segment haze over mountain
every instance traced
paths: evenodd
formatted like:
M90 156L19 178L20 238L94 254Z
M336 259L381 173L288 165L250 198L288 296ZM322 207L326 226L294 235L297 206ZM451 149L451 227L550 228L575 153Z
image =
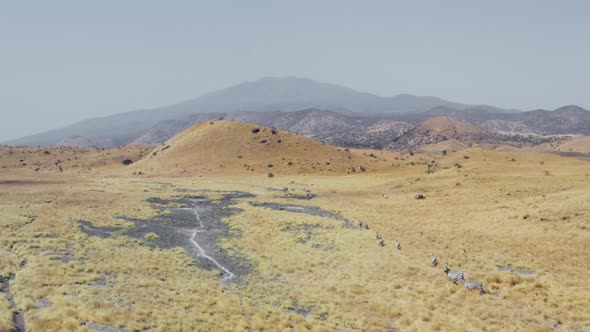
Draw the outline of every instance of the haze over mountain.
M243 83L190 100L164 107L128 112L101 118L89 119L70 126L11 141L10 145L64 145L97 148L109 148L126 144L147 145L161 144L175 135L199 122L222 119L255 124L287 131L312 138L324 143L348 147L364 147L401 150L412 149L450 139L456 140L466 144L481 143L540 144L546 142L541 136L552 135L590 135L590 112L578 106L566 106L553 111L539 110L519 112L483 105L470 105L447 101L434 97L423 97L404 94L391 97L382 97L340 86L301 78L288 77L284 78L265 78L252 82ZM419 129L421 124L435 118L446 118L442 122L452 124L453 128L460 124L470 125L478 128L478 132L454 135L425 133Z
M310 108L328 109L343 112L352 112L366 115L375 114L415 113L424 112L434 107L442 106L454 109L468 109L476 106L446 101L436 97L415 96L407 94L385 97L359 92L349 88L333 84L322 83L309 79L291 77L281 78L269 78L243 83L189 100L168 106L151 109L132 111L105 117L85 120L69 126L6 142L12 145L53 145L71 136L85 136L91 141L109 139L115 145L127 144L138 138L160 121L181 119L194 114L207 113L232 113L244 111L257 112L280 111L295 111ZM505 110L489 106L479 106L480 108L497 112L505 112Z

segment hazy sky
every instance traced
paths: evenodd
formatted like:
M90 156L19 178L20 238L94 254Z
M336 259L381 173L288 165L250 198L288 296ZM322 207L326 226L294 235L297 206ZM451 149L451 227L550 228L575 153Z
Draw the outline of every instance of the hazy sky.
M298 76L339 84L381 95L404 93L438 96L453 101L526 109L553 108L568 104L590 107L590 1L584 1L304 1L106 1L0 1L0 140L18 137L72 123L85 118L168 104L198 96L206 92L265 76Z

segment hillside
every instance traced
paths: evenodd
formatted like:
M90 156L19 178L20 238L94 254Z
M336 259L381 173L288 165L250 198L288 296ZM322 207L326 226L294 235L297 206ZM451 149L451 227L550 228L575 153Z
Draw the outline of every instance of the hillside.
M45 179L49 175L51 178L54 174L89 173L97 172L97 169L121 168L123 160L137 161L151 151L154 147L146 146L137 146L130 145L106 150L64 146L60 146L45 148L39 148L0 146L0 171L7 172L11 171L26 172L38 175Z
M374 124L354 130L320 134L314 137L316 139L324 143L338 146L349 147L382 149L392 143L401 136L413 128L412 124L390 120L383 120Z
M227 121L201 122L169 140L130 168L149 174L164 174L174 176L228 174L261 174L266 176L269 172L274 175L293 174L342 174L367 171L371 172L389 165L383 156L383 151L371 158L360 151L351 151L326 145L305 137L286 132L250 124Z
M495 136L482 130L476 126L466 122L446 117L437 117L428 120L422 123L413 129L401 136L387 147L391 149L398 150L415 149L422 146L436 143L453 139L462 143L469 145L483 141L488 142L495 141Z

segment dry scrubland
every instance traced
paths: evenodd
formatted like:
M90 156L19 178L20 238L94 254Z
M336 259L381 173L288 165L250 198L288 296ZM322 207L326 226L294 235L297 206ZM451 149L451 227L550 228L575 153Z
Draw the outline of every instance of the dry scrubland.
M155 157L127 167L114 160L92 172L80 173L72 169L42 173L17 165L0 170L0 275L16 274L10 285L17 311L24 312L27 331L86 331L85 321L133 331L250 330L320 331L349 330L491 330L565 330L582 331L590 329L590 288L588 281L590 242L590 162L541 153L498 152L472 148L445 155L377 153L377 158L367 157L368 151L350 151L363 161L376 159L375 170L347 174L348 170L288 173L285 165L270 179L266 170L256 170L246 177L239 161L232 165L227 157L225 170L208 173L201 165L190 170L193 174L183 177L150 173L170 166L163 160L161 168ZM81 231L77 220L86 220L97 226L131 226L116 215L145 219L162 213L145 201L149 198L169 198L185 194L175 191L179 188L251 192L257 197L236 200L242 212L226 219L232 233L218 242L229 253L237 252L253 266L249 274L228 284L221 282L217 272L202 269L183 249L151 249L150 239L140 240L123 236L91 237ZM250 201L317 206L356 222L366 221L370 228L342 227L343 222L327 218L252 206ZM468 279L484 281L485 296L448 282L440 267L432 268L427 252L432 251L442 264L465 271ZM5 293L0 294L0 332L14 328ZM296 194L307 188L319 195L307 201L281 197L285 194L266 188L292 188ZM500 264L537 272L532 275L521 275L497 269ZM427 173L426 161L436 160L433 173ZM387 245L379 247L374 232L382 235ZM401 241L401 251L392 246L395 238ZM427 196L424 200L413 199L418 192ZM324 162L326 155L319 155L317 162ZM219 193L204 194L215 198Z

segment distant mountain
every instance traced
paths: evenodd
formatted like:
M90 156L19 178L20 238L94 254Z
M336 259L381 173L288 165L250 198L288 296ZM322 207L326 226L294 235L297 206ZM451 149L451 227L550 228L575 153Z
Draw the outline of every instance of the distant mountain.
M218 113L231 114L239 112L272 112L276 111L289 112L312 108L336 110L341 113L351 112L363 115L381 115L425 112L432 108L441 106L461 110L477 107L496 112L506 112L508 111L488 106L475 106L451 102L435 97L426 97L404 94L391 97L382 97L367 93L358 92L346 87L300 78L289 77L285 78L265 78L255 81L240 84L173 105L151 109L133 111L100 118L89 119L69 126L6 142L12 145L54 145L68 137L76 135L83 136L95 141L109 140L116 145L152 140L143 136L158 123L164 127L163 121L178 121L186 122L186 118L194 114L203 114ZM155 138L159 135L166 136L173 131L157 133L153 132L147 135ZM180 124L167 123L172 127ZM261 122L264 117L257 117Z
M502 114L493 119L490 119L481 123L482 128L492 131L507 133L534 134L539 135L590 135L590 111L577 106L572 105L559 108L553 111L539 110L514 114Z
M314 137L321 133L332 133L352 130L357 129L362 127L361 123L353 118L333 111L312 108L294 112L283 112L261 113L266 116L261 119L258 113L248 112L237 113L228 115L225 119L241 122L248 122L275 128L310 137Z
M128 144L137 145L157 145L164 142L178 133L190 127L199 122L221 119L226 115L222 113L206 113L202 114L196 114L176 120L164 120L157 123L152 127L147 130L144 134L136 138Z
M109 138L99 139L78 135L73 135L63 139L59 141L57 145L62 146L74 147L95 148L111 148L115 147L112 140L108 139Z
M505 134L532 135L590 135L590 112L580 107L571 105L559 108L553 111L541 110L513 113L502 113L494 112L486 108L476 107L461 109L456 109L444 106L435 107L428 111L420 113L394 115L395 119L413 124L417 124L435 117L447 117L471 123L479 126L487 131Z

